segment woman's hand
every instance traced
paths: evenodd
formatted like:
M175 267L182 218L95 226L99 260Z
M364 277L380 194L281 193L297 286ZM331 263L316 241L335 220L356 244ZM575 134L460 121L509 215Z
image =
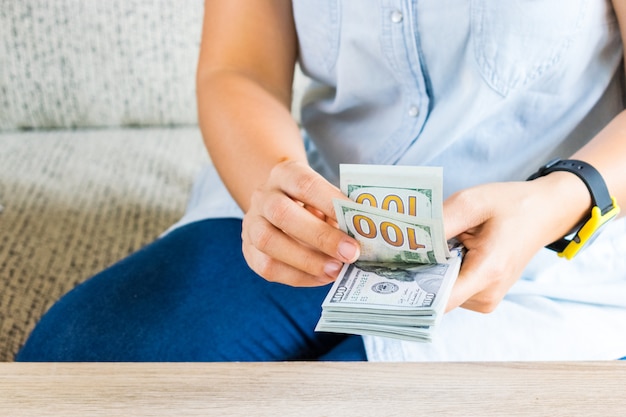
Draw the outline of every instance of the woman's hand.
M286 161L277 164L271 171L268 179L252 195L249 208L243 220L242 233L242 247L244 256L251 269L269 281L279 282L294 286L317 286L330 283L336 278L344 263L352 263L359 257L359 244L336 227L336 221L332 202L332 198L346 198L340 191L304 163L293 161Z
M568 233L590 209L589 193L580 179L569 173L558 172L527 182L491 183L461 191L449 197L444 203L444 221L447 239L456 236L467 249L458 279L453 290L447 307L448 311L458 306L484 313L493 311L511 287L519 278L527 264L539 249Z

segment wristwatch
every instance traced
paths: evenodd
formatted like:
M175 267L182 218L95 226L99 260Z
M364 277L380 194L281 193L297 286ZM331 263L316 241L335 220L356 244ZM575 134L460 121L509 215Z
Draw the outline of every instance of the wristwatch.
M549 162L526 180L532 180L556 171L565 171L576 175L583 181L590 193L593 205L590 214L568 235L546 246L546 248L556 251L559 256L571 259L584 247L592 243L605 225L619 213L620 209L616 202L615 198L610 195L607 187L600 173L592 166L585 162L577 160L562 160L557 158Z

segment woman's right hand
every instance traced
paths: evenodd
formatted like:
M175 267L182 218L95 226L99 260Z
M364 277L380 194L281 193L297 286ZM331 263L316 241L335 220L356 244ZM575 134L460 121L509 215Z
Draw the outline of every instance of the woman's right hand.
M251 269L267 280L295 286L318 286L330 283L337 278L343 263L352 263L359 257L359 244L338 228L332 202L333 198L346 198L338 189L304 163L290 160L278 163L271 171L269 177L252 195L249 208L244 217L242 229L242 247L244 256Z
M359 251L357 243L336 227L332 198L346 198L340 191L308 166L300 130L291 113L294 68L298 55L298 43L291 0L239 0L217 1L206 0L202 39L197 74L198 120L212 161L231 194L246 214L243 221L242 244L244 257L253 270L266 279L295 286L315 286L329 283L337 277L343 262L355 262Z

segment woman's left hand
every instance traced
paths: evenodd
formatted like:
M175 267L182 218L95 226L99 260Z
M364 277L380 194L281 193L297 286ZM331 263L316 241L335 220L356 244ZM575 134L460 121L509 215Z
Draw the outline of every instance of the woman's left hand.
M544 246L567 234L580 220L590 205L589 193L583 183L573 174L558 172L527 182L490 183L463 190L449 197L444 203L444 221L447 238L457 237L467 249L457 281L452 291L447 307L448 311L459 306L479 312L487 313L493 311L520 276L532 257Z

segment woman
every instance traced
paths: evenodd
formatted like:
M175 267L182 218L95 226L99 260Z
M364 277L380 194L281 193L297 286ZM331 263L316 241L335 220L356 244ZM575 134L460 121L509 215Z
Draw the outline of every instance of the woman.
M626 121L620 88L622 49L618 22L626 26L626 2L575 0L564 7L557 1L442 0L438 2L302 0L232 0L227 2L207 1L197 78L200 127L216 170L207 169L197 182L186 217L165 237L81 285L58 302L41 321L17 359L22 360L480 360L615 359L626 355L626 222L614 219L595 243L567 262L543 247L564 237L591 213L592 199L584 182L571 172L555 171L529 181L524 180L553 157L581 160L596 168L617 201L626 202ZM335 227L331 198L344 198L336 186L339 163L434 165L444 167L444 221L447 238L458 237L468 250L435 341L428 345L378 338L314 333L321 302L344 262L354 262L360 254L357 243ZM314 80L301 106L304 135L289 113L295 61Z

